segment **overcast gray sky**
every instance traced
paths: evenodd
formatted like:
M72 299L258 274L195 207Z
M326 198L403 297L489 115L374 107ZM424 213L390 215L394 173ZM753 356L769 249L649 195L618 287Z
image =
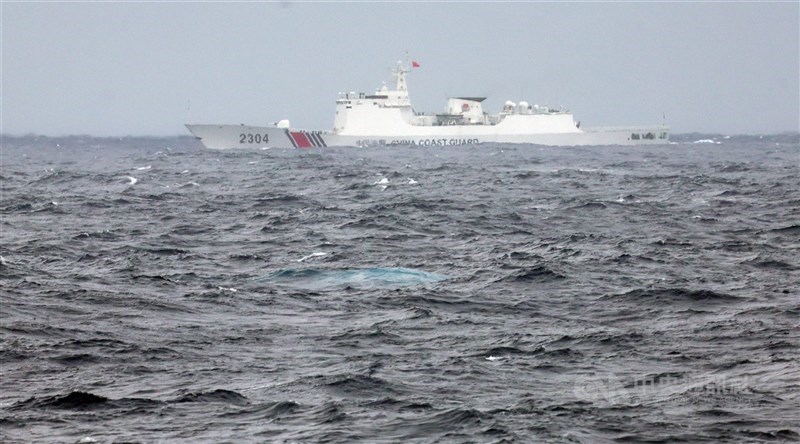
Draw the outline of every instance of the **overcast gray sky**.
M416 111L442 111L447 95L487 95L489 112L496 112L505 100L566 106L584 126L661 124L663 113L674 132L718 132L728 134L759 134L798 130L800 118L800 2L763 3L363 3L283 3L172 2L168 3L130 2L82 3L2 2L2 131L7 134L184 135L189 102L193 123L234 123L261 124L288 118L296 128L325 129L331 128L337 91L372 91L389 78L388 69L407 52L422 65L408 77L409 89Z

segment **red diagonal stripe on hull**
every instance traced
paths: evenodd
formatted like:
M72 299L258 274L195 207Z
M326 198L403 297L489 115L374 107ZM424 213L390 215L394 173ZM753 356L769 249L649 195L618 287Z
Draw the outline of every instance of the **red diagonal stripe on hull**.
M302 132L290 132L291 136L297 145L298 148L308 148L313 147L309 140L307 136Z

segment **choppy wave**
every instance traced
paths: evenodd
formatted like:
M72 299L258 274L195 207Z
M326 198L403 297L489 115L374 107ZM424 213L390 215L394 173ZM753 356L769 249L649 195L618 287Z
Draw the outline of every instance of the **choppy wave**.
M205 151L192 139L4 138L0 209L0 441L7 442L609 442L773 442L798 440L798 324L800 204L797 194L799 139L794 134L767 137L687 135L666 146L573 148L506 146L377 149Z
M318 269L314 268L288 269L278 270L256 280L310 289L331 289L340 288L344 286L363 289L374 288L394 288L441 281L448 278L444 275L412 269L399 267L382 268L346 269Z

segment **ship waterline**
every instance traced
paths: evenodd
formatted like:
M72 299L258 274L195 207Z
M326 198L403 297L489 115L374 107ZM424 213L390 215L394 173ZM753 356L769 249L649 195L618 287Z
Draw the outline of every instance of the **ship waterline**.
M332 146L352 146L356 147L377 146L440 146L473 145L484 143L520 143L555 146L620 145L664 144L668 142L669 129L662 126L653 126L610 128L588 128L580 132L568 133L508 134L464 132L441 132L434 134L341 135L325 131L292 130L271 126L226 125L204 124L187 124L186 127L209 149L257 148L265 147L286 148L308 148Z

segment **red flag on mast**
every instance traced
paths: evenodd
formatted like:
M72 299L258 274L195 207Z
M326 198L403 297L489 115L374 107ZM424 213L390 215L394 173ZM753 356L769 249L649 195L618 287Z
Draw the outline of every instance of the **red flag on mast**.
M420 64L418 62L414 61L412 61L412 67L415 68L419 68L420 66Z

